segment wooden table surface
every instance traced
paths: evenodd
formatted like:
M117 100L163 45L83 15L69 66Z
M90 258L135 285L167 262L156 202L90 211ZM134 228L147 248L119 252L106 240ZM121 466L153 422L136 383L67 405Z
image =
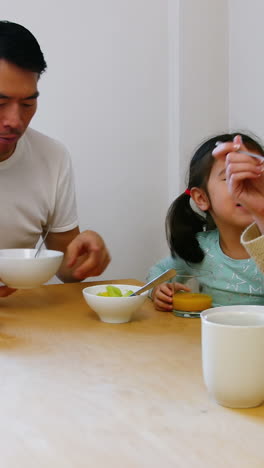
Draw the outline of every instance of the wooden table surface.
M0 468L82 468L240 468L264 468L264 406L255 409L233 410L221 407L209 398L202 380L200 349L200 319L177 318L170 314L155 311L149 298L130 323L114 325L102 323L86 304L80 292L87 284L50 285L32 290L18 291L15 295L0 300L0 393L1 411ZM129 284L141 284L130 279Z

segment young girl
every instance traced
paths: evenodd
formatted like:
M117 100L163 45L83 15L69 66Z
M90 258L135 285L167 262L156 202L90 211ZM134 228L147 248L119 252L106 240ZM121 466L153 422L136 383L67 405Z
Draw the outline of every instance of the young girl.
M168 212L166 220L166 234L172 256L163 259L149 270L148 281L169 268L174 268L182 273L189 274L199 274L203 292L212 296L214 306L232 304L264 304L264 277L240 241L241 234L254 220L252 214L238 202L233 199L228 189L226 180L225 157L215 158L212 154L217 144L225 142L232 142L237 134L223 134L210 139L200 146L193 156L190 165L188 188L172 204ZM178 290L190 290L180 282L178 276L169 283L165 283L153 289L152 296L155 307L159 310L172 311L172 295ZM240 134L244 144L243 148L256 154L264 155L264 151L259 143L246 134ZM255 169L258 176L263 177L263 162L254 158ZM239 145L235 144L233 150L237 150Z
M244 153L245 148L242 141L241 136L237 135L232 143L229 142L220 144L213 152L214 157L221 158L225 160L226 173L228 189L234 200L244 206L253 216L254 223L247 227L241 237L241 242L244 246L250 255L254 259L260 270L264 273L264 167L260 175L259 170L259 165L257 160Z

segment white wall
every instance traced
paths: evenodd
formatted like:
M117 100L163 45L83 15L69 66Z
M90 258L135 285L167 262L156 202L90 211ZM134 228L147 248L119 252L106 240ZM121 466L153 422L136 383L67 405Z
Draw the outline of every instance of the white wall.
M188 165L196 147L205 139L228 129L228 101L229 97L228 82L228 0L181 0L180 5L180 16L179 35L180 47L179 52L180 90L179 111L180 115L179 124L179 133L180 189L184 191Z
M181 93L182 91L180 87L181 74L180 63L180 50L182 45L180 42L180 35L181 13L180 4L181 0L168 0L168 125L168 206L175 197L179 194L181 183L180 168L181 170L180 157L180 140L181 123L180 100Z
M232 129L248 130L253 132L264 140L264 88L263 83L264 71L263 48L263 30L264 2L261 0L243 0L243 2L236 0L230 0L230 125Z
M39 110L32 123L33 127L63 141L71 151L75 171L81 229L90 228L102 233L114 259L102 278L136 277L143 280L149 267L166 252L166 248L163 224L168 203L168 85L168 59L167 2L163 0L78 0L72 2L47 0L42 2L13 0L15 1L1 5L1 18L22 23L36 35L48 63L48 71L40 80Z

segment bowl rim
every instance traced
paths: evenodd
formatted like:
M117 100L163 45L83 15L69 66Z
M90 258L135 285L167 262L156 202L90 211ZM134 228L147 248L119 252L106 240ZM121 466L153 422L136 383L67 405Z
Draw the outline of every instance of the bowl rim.
M82 293L91 297L96 297L102 299L108 299L106 300L113 299L127 299L130 297L128 296L120 296L122 297L116 296L105 297L103 296L97 296L97 293L92 293L87 291L87 289L98 287L107 288L105 287L111 285L109 286L123 287L128 290L134 288L133 291L134 292L141 288L143 286L138 285L114 283L107 283L103 284L96 284L89 286L85 287L82 291ZM145 292L137 296L133 296L129 298L134 299L142 297L145 297L148 293L148 291Z
M0 249L0 261L3 260L12 260L19 261L21 260L26 261L39 260L41 261L63 256L65 253L57 250L49 249L43 249L42 252L51 252L53 253L49 256L50 255L41 256L41 251L37 258L34 257L34 255L37 252L37 248L11 248L7 249ZM10 255L8 253L12 251L13 253L18 252L32 253L33 255L33 256L28 257L24 256L18 256Z

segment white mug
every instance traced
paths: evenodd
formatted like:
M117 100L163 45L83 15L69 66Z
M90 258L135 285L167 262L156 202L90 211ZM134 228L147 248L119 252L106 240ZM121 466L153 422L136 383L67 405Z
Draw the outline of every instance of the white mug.
M202 326L202 360L204 380L210 395L221 405L232 408L246 408L258 406L264 401L264 306L244 305L216 307L201 312Z

